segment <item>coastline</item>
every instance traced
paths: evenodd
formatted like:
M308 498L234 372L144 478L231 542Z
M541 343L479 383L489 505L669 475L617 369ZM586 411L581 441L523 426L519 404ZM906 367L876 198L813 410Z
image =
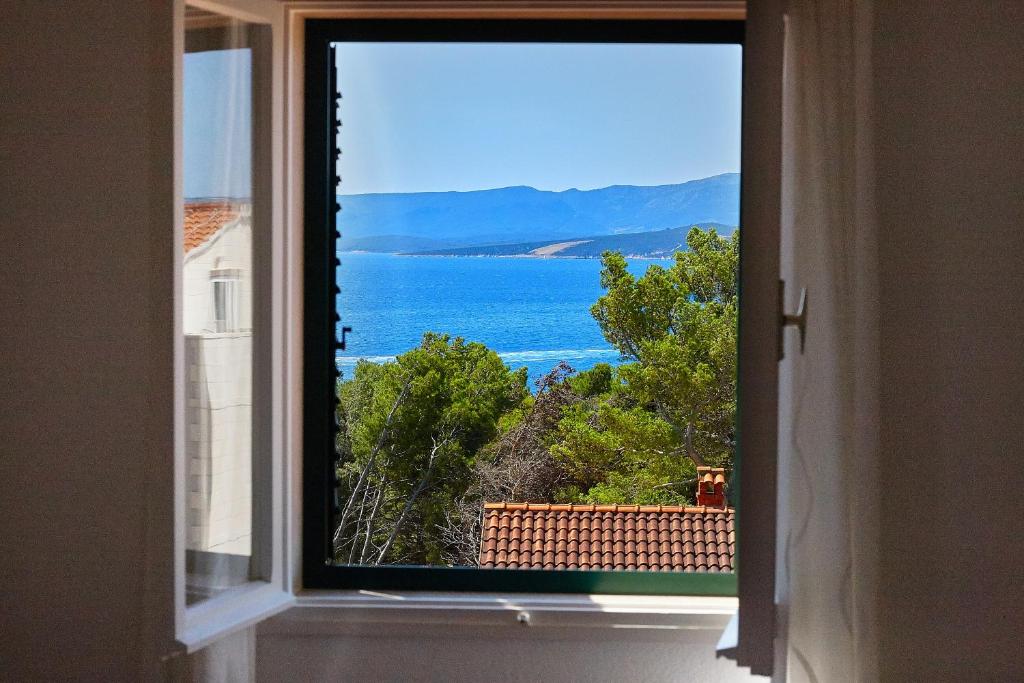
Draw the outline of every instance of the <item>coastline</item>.
M364 255L371 254L386 256L395 256L415 258L458 258L525 259L548 260L554 259L573 260L599 260L602 256L590 256L550 254L534 254L530 253L518 254L434 254L409 253L395 252L384 252L361 250L338 250L337 255L354 254ZM661 260L670 261L674 260L674 256L661 256L638 254L623 254L623 257L628 259Z

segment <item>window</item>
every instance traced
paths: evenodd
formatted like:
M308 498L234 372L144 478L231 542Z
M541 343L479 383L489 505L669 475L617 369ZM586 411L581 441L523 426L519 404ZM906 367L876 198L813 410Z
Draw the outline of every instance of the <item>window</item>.
M240 621L271 613L292 600L285 583L281 530L284 521L272 512L281 488L272 415L275 406L272 350L276 345L270 323L273 294L271 260L273 172L270 166L272 24L202 6L185 5L179 89L180 97L181 216L176 299L181 362L177 370L177 567L176 576L177 638L193 650Z
M770 671L773 626L774 488L778 243L778 80L781 67L781 12L759 3L751 5L746 39L742 22L704 21L695 26L675 20L641 21L653 10L627 8L628 3L603 3L566 10L538 7L521 11L525 16L587 16L585 21L518 20L428 21L346 19L343 23L313 19L334 11L244 0L199 0L204 12L188 6L176 40L189 52L201 51L204 40L232 22L244 25L251 45L253 101L253 232L269 239L253 243L253 264L229 261L226 266L241 269L235 286L238 328L252 324L252 405L270 433L253 438L252 555L238 554L242 561L218 566L186 548L188 536L187 401L200 395L186 383L192 363L182 347L177 348L176 379L176 638L193 651L235 627L253 623L292 604L293 581L282 553L301 549L302 582L307 588L367 587L458 590L726 594L740 593L739 657ZM615 572L486 571L473 569L330 566L333 483L333 373L337 349L335 307L332 300L334 163L329 157L333 115L328 66L331 40L395 40L716 42L744 43L743 220L745 235L741 281L744 292L740 346L740 437L744 437L743 480L759 482L740 491L737 478L730 490L752 514L736 517L744 536L742 573L683 586L675 577L652 575L625 580ZM371 10L339 2L338 16L449 16L451 4L413 3L401 10ZM206 271L193 290L198 304L187 308L200 317L191 328L212 332L214 288ZM659 16L737 16L743 12L742 2L693 10L677 2L652 11ZM286 456L294 456L301 471L304 510L291 509ZM304 62L310 70L289 81L286 102L284 80L292 64ZM282 47L286 24L305 40L293 41L291 56ZM287 227L304 208L304 237L293 236ZM299 352L288 324L301 319L304 327ZM292 399L304 405L301 428L290 419ZM183 289L177 288L178 338L182 340ZM301 514L302 538L291 537L289 524ZM246 277L254 284L251 301L244 296ZM304 164L303 172L293 174L289 161ZM175 121L179 140L184 132L180 114ZM182 105L182 83L177 80L177 105ZM594 20L595 16L616 16L619 20ZM181 185L179 144L176 174ZM203 585L203 576L214 578L214 585ZM310 145L303 154L303 130ZM292 309L300 290L303 301ZM292 283L300 271L302 285Z
M212 302L213 306L212 331L218 333L237 332L241 330L240 314L241 304L241 289L240 285L242 280L241 269L225 267L218 263L216 267L210 271L210 280L212 288Z
M350 323L336 310L337 234L335 227L337 175L334 141L340 123L335 97L338 76L332 65L332 43L368 42L626 44L742 43L742 22L489 21L375 20L319 21L307 21L306 47L305 236L304 506L304 582L307 587L605 593L734 595L737 575L730 573L677 573L595 570L587 563L572 571L515 568L496 571L467 566L398 566L367 563L374 554L378 560L386 556L395 533L388 535L376 554L364 552L371 540L367 533L360 539L347 527L353 491L367 497L366 474L354 473L348 496L338 497L339 475L336 458L338 351L346 349L337 327ZM581 504L581 509L555 503L540 504L536 510L525 504L492 501L481 509L484 527L492 517L498 526L504 513L604 513L595 502ZM690 482L699 504L724 503L721 472L711 470ZM343 548L349 561L339 561L337 532L353 534ZM425 483L434 459L417 471ZM397 518L401 524L406 509L399 504Z

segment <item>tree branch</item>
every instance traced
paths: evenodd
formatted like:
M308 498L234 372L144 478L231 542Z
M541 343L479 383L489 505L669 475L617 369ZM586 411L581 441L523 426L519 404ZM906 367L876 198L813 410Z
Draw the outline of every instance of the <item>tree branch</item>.
M392 420L397 410L408 393L412 382L412 378L410 375L406 380L402 389L391 408L386 418L376 443L362 471L355 487L347 501L333 539L335 546L339 542L354 503L366 481L380 450L386 441Z
M431 476L440 449L449 443L454 438L455 428L452 428L442 441L438 442L436 437L432 437L433 445L429 456L427 469L415 489L406 502L386 542L380 551L375 564L380 565L394 542L408 514L416 500L425 488Z

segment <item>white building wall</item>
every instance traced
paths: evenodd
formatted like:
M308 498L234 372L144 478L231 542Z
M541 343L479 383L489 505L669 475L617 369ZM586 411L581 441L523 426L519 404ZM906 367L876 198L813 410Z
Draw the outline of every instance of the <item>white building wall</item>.
M251 215L247 207L243 207L242 216L224 227L209 240L186 255L183 270L183 325L186 336L185 361L188 385L186 411L188 476L186 545L189 550L245 555L251 553L252 513L252 245ZM237 272L237 326L233 331L217 332L214 324L214 298L212 277L226 268Z
M241 270L243 280L240 295L239 319L243 322L240 329L251 330L252 312L252 243L251 214L248 207L244 207L240 217L225 226L206 242L186 254L183 269L183 327L185 334L200 334L212 332L213 304L210 272L218 268L236 268Z

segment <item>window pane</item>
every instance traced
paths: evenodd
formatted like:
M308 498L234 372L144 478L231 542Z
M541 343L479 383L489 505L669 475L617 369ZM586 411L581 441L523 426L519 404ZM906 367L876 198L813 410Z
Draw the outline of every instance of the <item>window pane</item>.
M185 404L187 476L186 531L187 600L190 604L259 577L254 530L254 477L259 466L254 441L254 345L261 331L254 328L255 282L253 156L253 66L252 27L247 23L188 7L183 75L184 221L184 252L182 279L183 330L185 337Z
M722 573L732 571L734 512L727 495L735 442L735 413L741 54L739 45L337 43L340 131L338 327L352 327L347 349L338 355L338 500L333 553L336 564L468 566L487 568L651 570Z

